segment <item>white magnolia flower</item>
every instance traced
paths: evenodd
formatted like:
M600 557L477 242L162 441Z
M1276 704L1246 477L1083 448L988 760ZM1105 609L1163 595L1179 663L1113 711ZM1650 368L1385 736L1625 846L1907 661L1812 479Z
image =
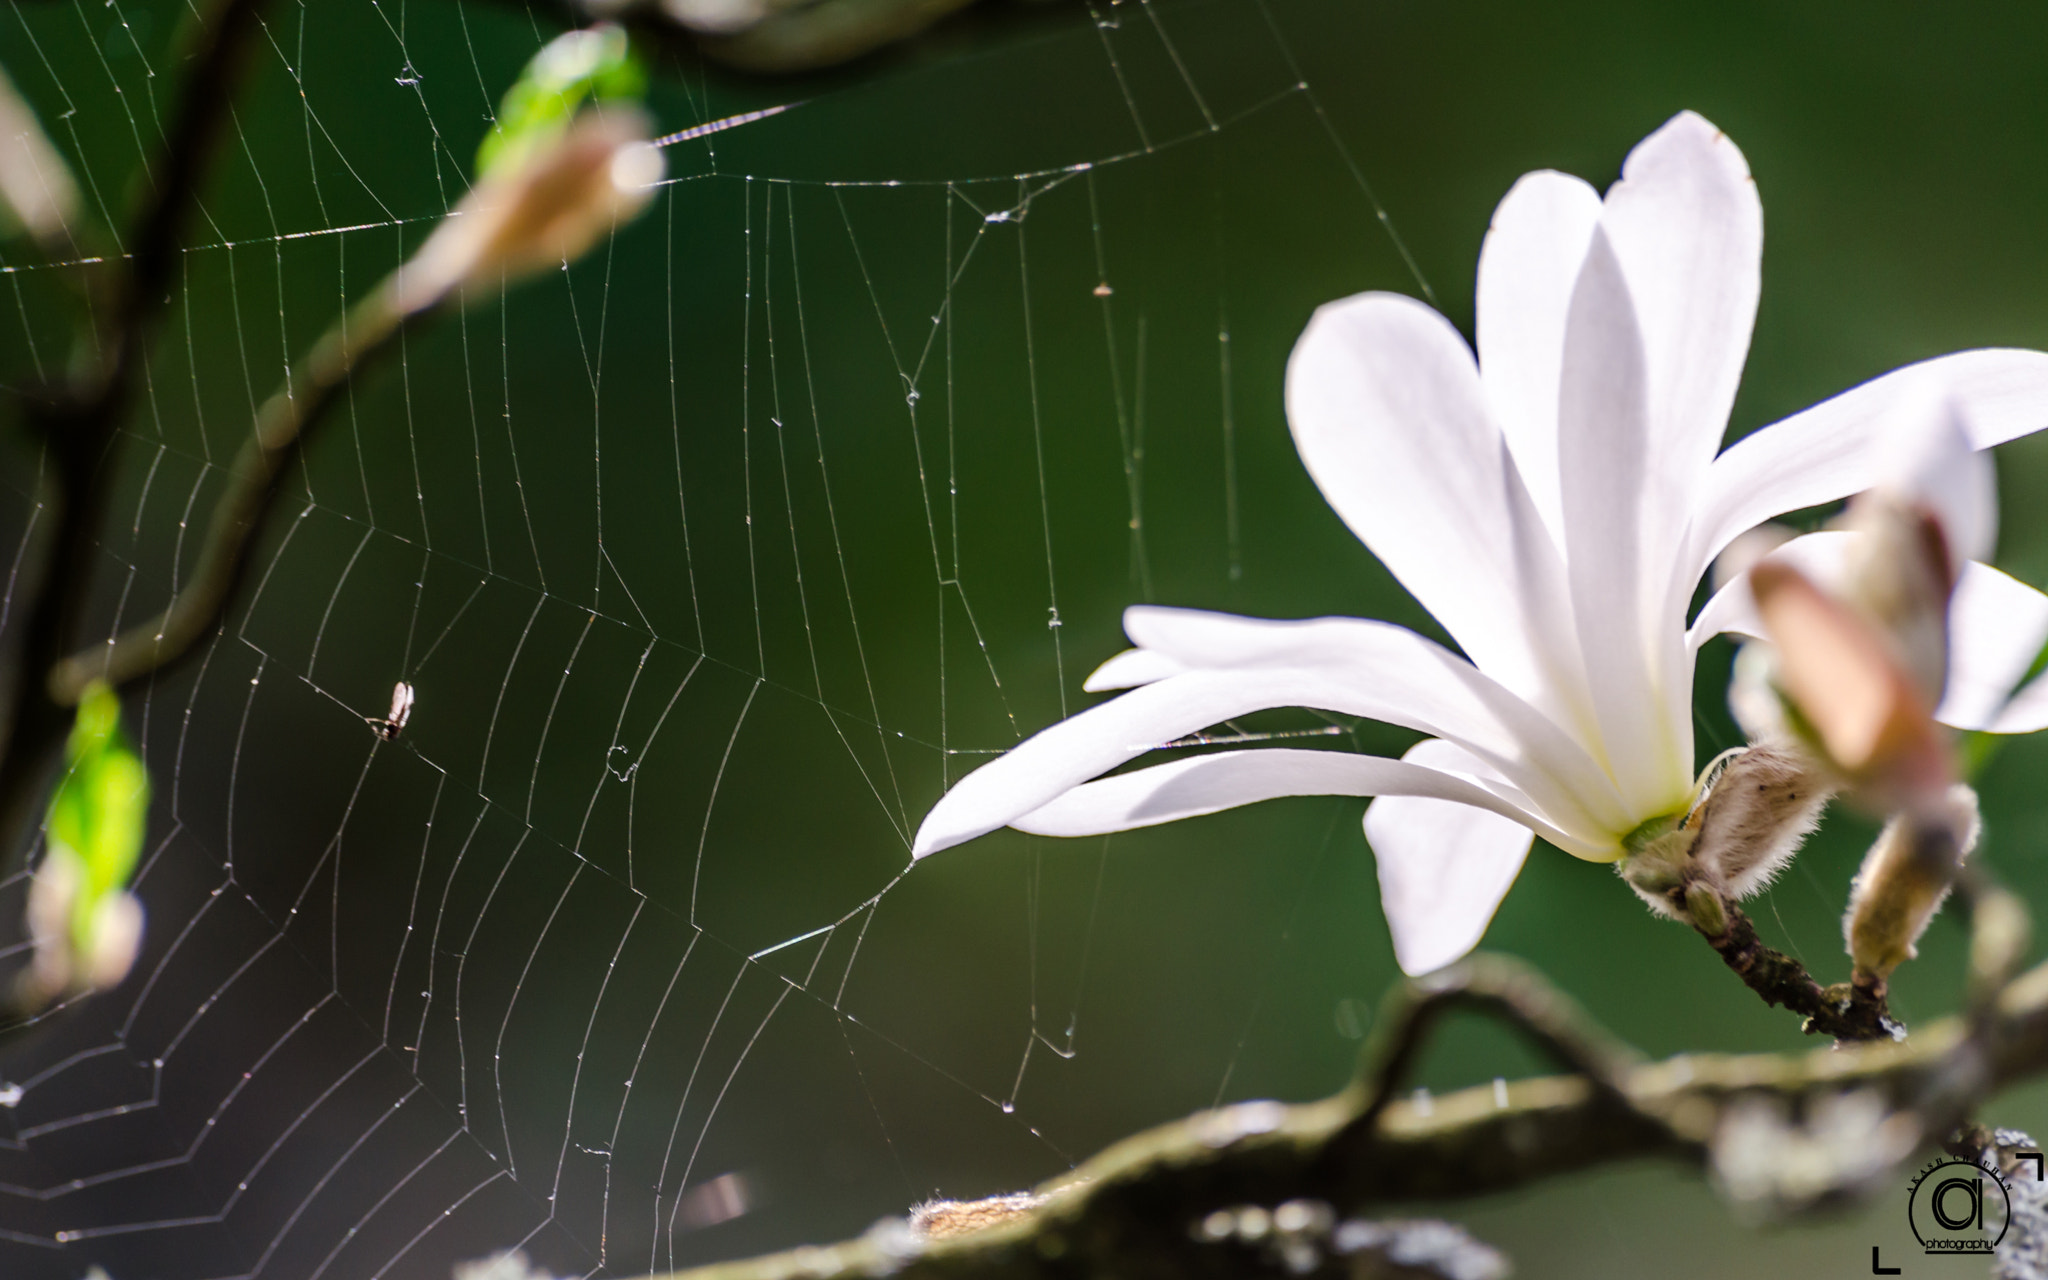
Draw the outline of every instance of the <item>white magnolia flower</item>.
M1398 959L1409 973L1438 968L1475 946L1536 835L1583 859L1617 860L1631 831L1685 809L1695 786L1690 707L1695 650L1716 628L1685 625L1693 590L1720 549L1752 525L1869 488L1883 462L1875 425L1901 401L1948 396L1980 449L2048 425L2048 354L2014 350L1969 351L1902 368L1719 449L1749 342L1759 287L1762 209L1741 152L1705 119L1684 112L1637 146L1605 200L1585 181L1552 171L1525 175L1499 206L1481 252L1477 296L1478 359L1449 321L1408 296L1369 292L1321 307L1296 345L1286 376L1287 417L1303 462L1336 512L1455 640L1464 656L1392 623L1341 617L1282 622L1148 606L1127 610L1124 628L1135 646L1094 672L1086 689L1132 691L1051 727L961 780L927 815L912 849L919 858L1003 826L1067 837L1149 826L1287 794L1378 795L1364 816ZM1345 752L1266 748L1201 755L1101 778L1155 746L1248 712L1290 705L1379 720L1431 734L1399 760ZM2005 625L1984 641L1958 637L1953 691L2020 674L2048 626L2048 599L2005 578L2042 626L2028 637ZM1991 724L1998 700L1986 699L1964 719ZM2046 696L2036 717L2001 729L2048 724Z

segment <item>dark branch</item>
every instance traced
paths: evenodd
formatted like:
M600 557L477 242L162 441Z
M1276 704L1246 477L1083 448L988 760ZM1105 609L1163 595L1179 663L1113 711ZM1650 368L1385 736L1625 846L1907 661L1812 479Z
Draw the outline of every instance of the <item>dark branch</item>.
M90 592L95 545L108 486L95 482L107 464L118 426L127 409L148 330L163 299L176 261L178 231L195 202L197 187L224 121L249 41L256 31L260 0L220 0L209 18L198 23L170 133L129 239L109 323L87 380L29 404L29 420L44 442L49 463L40 497L48 523L27 581L29 593L23 628L0 710L0 838L16 844L32 824L52 752L67 725L67 712L43 688L43 676L71 642Z
M1856 981L1823 988L1798 961L1762 943L1747 915L1731 903L1723 903L1726 925L1718 935L1699 928L1699 932L1738 976L1768 1003L1804 1015L1807 1034L1827 1034L1841 1041L1859 1042L1889 1040L1903 1036L1903 1027L1888 1015L1885 983Z

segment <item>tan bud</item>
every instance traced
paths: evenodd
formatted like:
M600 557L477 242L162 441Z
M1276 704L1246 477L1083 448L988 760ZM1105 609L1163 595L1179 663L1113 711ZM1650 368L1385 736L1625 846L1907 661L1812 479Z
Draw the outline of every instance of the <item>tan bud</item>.
M90 942L81 960L81 984L92 990L111 990L126 978L138 953L143 934L144 914L140 901L127 891L116 890L109 893L96 904L92 917Z
M604 235L635 216L648 202L665 169L661 154L648 140L648 118L636 108L617 103L585 110L561 135L479 181L393 279L390 305L401 315L425 309L459 288L494 288L503 282L576 259Z
M1947 615L1959 567L1953 562L1941 518L1925 505L1885 488L1859 495L1839 523L1859 535L1848 558L1841 597L1875 628L1888 650L1930 707L1939 704L1947 677Z
M29 885L26 922L33 948L33 961L22 977L26 1004L39 1005L71 988L77 967L71 932L74 905L85 880L83 863L66 845L55 844L48 848Z
M54 248L66 241L78 201L77 188L69 169L36 120L35 114L0 68L0 232L5 232L12 221L44 245Z
M1852 886L1850 906L1845 918L1845 941L1859 974L1882 979L1916 953L1916 944L1947 895L1963 860L1976 843L1980 820L1976 795L1968 786L1952 785L1941 804L1895 814L1869 850Z
M1750 581L1760 617L1774 645L1776 685L1796 711L1797 727L1862 801L1885 813L1938 799L1954 779L1949 735L1933 718L1933 701L1878 625L1786 563L1768 559L1751 570Z

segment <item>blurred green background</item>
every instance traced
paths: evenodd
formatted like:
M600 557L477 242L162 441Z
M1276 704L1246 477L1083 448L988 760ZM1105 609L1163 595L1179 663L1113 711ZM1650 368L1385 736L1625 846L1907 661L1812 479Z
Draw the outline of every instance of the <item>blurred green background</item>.
M1344 1083L1394 968L1355 800L1294 800L1102 841L994 835L906 871L908 835L950 778L1082 704L1084 675L1121 647L1119 610L1143 599L1282 617L1345 612L1435 628L1334 518L1298 464L1279 407L1284 358L1314 305L1365 288L1425 293L1469 334L1475 257L1493 205L1522 171L1553 166L1606 185L1634 141L1688 106L1725 128L1747 154L1766 205L1765 295L1730 438L1907 361L1975 345L2048 346L2048 122L2039 6L1540 5L1190 1L1048 6L948 29L873 63L805 80L748 80L663 57L651 99L661 129L795 101L782 116L672 148L662 197L608 248L417 334L326 423L265 534L241 606L203 657L130 702L160 797L141 887L151 928L137 976L0 1064L25 1093L1 1115L0 1271L10 1276L418 1276L516 1242L559 1272L625 1275L845 1236L928 1195L975 1196L1034 1184L1127 1132L1225 1099L1319 1097ZM162 605L256 403L337 312L400 262L458 197L496 97L556 26L510 3L273 5L113 470L95 635ZM1872 1243L1904 1253L1904 1188L1845 1219L1791 1229L1740 1230L1704 1184L1665 1166L1625 1166L1444 1210L1514 1256L1522 1276L1864 1275ZM1646 1053L1801 1048L1795 1018L1762 1007L1689 932L1651 918L1607 870L1538 847L1485 942L1532 960ZM0 56L77 170L96 216L125 208L171 107L177 4L79 3L0 15ZM1838 814L1752 912L1769 940L1840 978L1839 909L1870 826ZM1986 860L2033 902L2048 901L2043 742L2016 741L1985 774ZM69 276L7 248L0 376L16 387L64 366L79 326ZM2002 448L2003 568L2048 585L2048 438ZM1454 1021L1420 1079L1441 1090L1545 1069L1506 1035ZM1943 920L1897 983L1896 1011L1919 1024L1954 1006L1962 934ZM1699 677L1701 760L1732 742L1719 644ZM35 459L15 447L0 500L13 542L33 523ZM411 728L385 747L366 728L400 678L419 689ZM1986 1119L2048 1130L2048 1090L2008 1095ZM1411 735L1347 721L1329 747L1398 753ZM1312 729L1328 718L1276 713L1241 728ZM718 1222L722 1175L748 1211Z

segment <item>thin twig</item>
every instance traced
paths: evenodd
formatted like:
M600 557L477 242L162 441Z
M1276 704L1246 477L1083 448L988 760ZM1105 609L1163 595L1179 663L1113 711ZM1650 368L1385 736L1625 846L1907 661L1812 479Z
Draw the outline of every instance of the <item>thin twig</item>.
M75 703L91 680L102 679L116 686L171 666L218 626L242 574L250 544L273 504L287 464L301 447L308 432L375 354L389 350L408 319L431 313L402 316L392 304L393 291L380 287L332 327L293 371L289 382L261 405L253 433L245 440L228 469L227 487L213 509L204 543L190 580L159 616L130 628L112 641L76 652L48 669L48 697L64 705Z
M1903 1036L1903 1028L1889 1015L1884 984L1843 983L1823 988L1797 960L1762 943L1749 917L1731 902L1722 904L1727 926L1716 935L1699 928L1699 932L1738 976L1767 1002L1805 1016L1804 1030L1809 1034L1825 1034L1846 1042L1891 1040Z

